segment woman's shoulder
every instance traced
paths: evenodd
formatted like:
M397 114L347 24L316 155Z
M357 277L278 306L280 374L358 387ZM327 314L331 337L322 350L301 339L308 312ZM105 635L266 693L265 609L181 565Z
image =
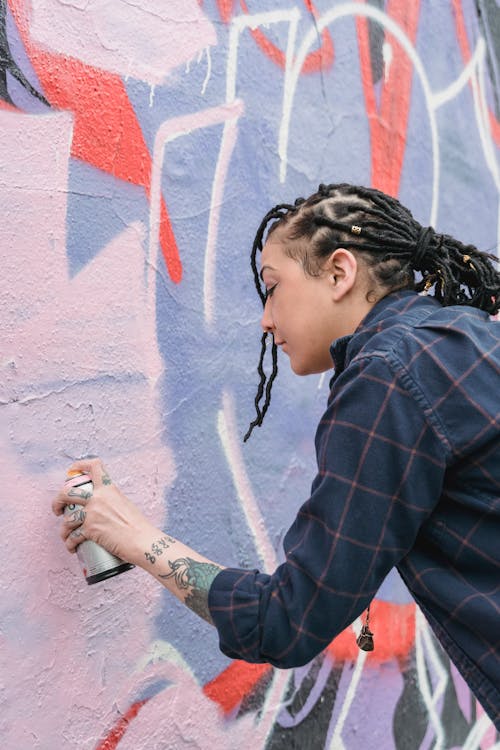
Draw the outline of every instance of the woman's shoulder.
M410 367L422 353L428 361L455 360L460 368L468 358L474 361L478 358L500 362L500 324L483 311L467 305L459 306L443 306L433 298L413 293L407 293L386 304L378 314L375 306L374 313L356 333L350 343L351 359L373 355L394 356Z

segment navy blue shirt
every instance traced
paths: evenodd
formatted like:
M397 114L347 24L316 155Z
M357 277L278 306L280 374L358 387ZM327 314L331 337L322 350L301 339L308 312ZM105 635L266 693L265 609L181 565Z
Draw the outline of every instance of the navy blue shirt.
M210 611L218 631L222 651L230 657L287 668L307 663L366 609L391 568L396 566L431 627L485 710L500 730L500 324L473 307L443 307L432 298L409 291L390 294L374 306L353 335L337 340L332 347L334 370L327 407L316 432L317 473L310 494L284 539L285 562L272 574L226 568L215 579L208 594Z

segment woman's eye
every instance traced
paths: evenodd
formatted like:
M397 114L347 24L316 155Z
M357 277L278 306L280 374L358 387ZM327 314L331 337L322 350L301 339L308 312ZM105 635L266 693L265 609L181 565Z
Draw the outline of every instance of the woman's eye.
M275 283L275 285L267 289L266 290L266 295L265 293L266 299L272 296L275 288L276 288L277 285Z

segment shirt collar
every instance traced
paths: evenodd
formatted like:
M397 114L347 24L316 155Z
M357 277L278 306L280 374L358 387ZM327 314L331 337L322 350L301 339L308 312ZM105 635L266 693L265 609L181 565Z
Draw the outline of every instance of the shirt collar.
M350 359L354 354L353 347L348 346L355 340L359 340L360 348L366 337L359 334L366 334L370 331L369 336L379 327L383 327L383 322L406 309L419 299L429 300L434 298L424 298L413 290L401 290L396 292L389 293L373 306L358 326L354 333L339 338L332 343L330 350L336 375L345 368L349 348Z
M336 373L340 372L344 369L347 350L347 347L353 336L353 333L342 337L333 342L330 348L330 352L332 357L334 369Z

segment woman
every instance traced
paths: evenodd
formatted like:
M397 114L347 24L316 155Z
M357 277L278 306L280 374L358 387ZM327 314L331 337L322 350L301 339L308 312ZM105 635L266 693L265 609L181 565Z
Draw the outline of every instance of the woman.
M278 345L289 357L292 368L299 376L333 370L327 407L316 432L318 470L309 498L302 506L284 541L285 561L272 575L221 567L151 525L109 479L99 459L77 462L71 467L90 474L94 487L92 498L82 498L77 488L62 491L52 506L57 515L78 497L85 511L64 518L61 534L71 552L84 539L94 540L118 556L145 569L196 612L217 627L223 652L232 657L289 668L308 662L364 611L390 569L396 566L442 644L499 730L500 726L500 655L498 650L500 501L500 326L489 317L500 309L500 277L489 255L418 224L398 201L374 189L341 184L321 186L311 198L277 206L265 216L253 244L252 263L257 289L264 304L262 350L258 369L261 377L255 402L257 415L245 438L262 422L270 401ZM263 369L268 334L272 336L273 371L268 380ZM369 651L374 645L367 620L357 643ZM260 272L256 259L261 250Z

